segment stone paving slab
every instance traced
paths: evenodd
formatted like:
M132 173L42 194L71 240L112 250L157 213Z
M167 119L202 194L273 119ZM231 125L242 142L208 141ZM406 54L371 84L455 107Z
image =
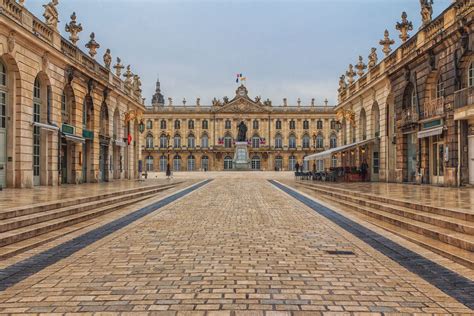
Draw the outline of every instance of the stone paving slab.
M288 311L308 312L313 316L320 312L347 313L469 313L474 312L452 298L296 200L275 188L265 180L248 176L232 179L218 178L202 188L106 238L69 257L65 265L60 262L0 293L0 313L17 312L138 312L167 311L164 315L205 315L204 311L249 311L233 315L289 315ZM355 255L330 255L327 250L351 250Z

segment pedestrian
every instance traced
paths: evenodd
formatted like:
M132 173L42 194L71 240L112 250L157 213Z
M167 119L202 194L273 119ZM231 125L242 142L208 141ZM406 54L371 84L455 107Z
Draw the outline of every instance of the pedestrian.
M171 170L169 162L167 165L166 172L166 176L168 180L171 178Z
M364 159L363 163L361 165L360 169L361 171L362 181L365 182L367 181L368 168L368 164L366 159Z
M295 167L297 174L299 172L300 166L298 162L296 162Z

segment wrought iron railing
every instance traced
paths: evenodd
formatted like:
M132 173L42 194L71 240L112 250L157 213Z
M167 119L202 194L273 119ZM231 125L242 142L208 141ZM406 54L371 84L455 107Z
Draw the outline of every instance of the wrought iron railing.
M426 119L434 117L443 115L445 112L445 101L444 97L439 97L441 98L436 98L430 99L426 102L424 103L423 108L423 109L420 114L420 119Z
M456 91L454 97L454 105L455 109L461 108L465 106L472 105L474 104L474 86L466 88Z

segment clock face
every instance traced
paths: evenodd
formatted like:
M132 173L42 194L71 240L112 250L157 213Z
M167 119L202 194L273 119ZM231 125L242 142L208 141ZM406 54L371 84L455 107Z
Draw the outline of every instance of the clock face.
M245 91L244 90L240 90L239 92L239 96L245 96Z

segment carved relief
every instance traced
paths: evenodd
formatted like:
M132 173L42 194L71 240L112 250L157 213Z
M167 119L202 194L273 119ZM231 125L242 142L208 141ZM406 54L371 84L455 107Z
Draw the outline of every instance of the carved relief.
M15 32L11 31L9 35L7 41L7 48L9 53L12 53L14 51L16 42L15 36Z

